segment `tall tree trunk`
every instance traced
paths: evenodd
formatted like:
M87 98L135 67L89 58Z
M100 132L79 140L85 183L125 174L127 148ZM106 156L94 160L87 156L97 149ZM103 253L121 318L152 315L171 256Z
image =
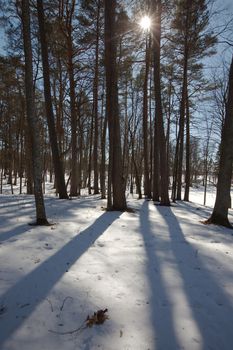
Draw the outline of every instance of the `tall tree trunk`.
M180 129L178 130L178 120L176 119L176 143L174 159L173 164L173 173L172 188L172 192L171 197L173 202L177 201L176 200L177 188L177 181L178 165L178 161L179 147ZM178 131L178 134L177 132Z
M166 143L164 128L162 107L161 94L160 58L160 54L161 46L160 48L161 34L161 0L156 0L158 1L154 1L154 11L155 23L153 27L153 44L154 66L154 85L155 93L156 115L155 119L157 123L158 129L159 154L160 158L159 160L160 164L160 184L161 182L160 191L161 199L160 204L162 205L169 206L170 204L168 190L168 173Z
M75 105L75 82L74 77L73 54L73 47L71 34L69 35L68 44L68 71L70 87L70 101L71 123L71 156L72 154L71 163L71 179L70 192L70 196L78 196L78 179L77 156L77 117Z
M29 194L34 194L33 183L33 173L32 154L32 147L30 133L29 127L27 122L25 133L25 158L26 164L25 168L26 186L27 188L26 193Z
M66 11L65 28L61 22L61 28L66 39L67 51L67 65L69 84L70 113L71 121L71 168L70 191L70 196L78 196L78 186L80 182L78 178L78 165L77 161L78 157L77 129L78 125L77 114L75 102L76 99L75 94L75 90L74 65L74 58L73 33L73 19L75 8L76 0L72 0L70 1L66 1L60 8L61 12L61 16L63 16L63 12Z
M106 82L106 107L109 129L109 148L110 156L112 153L112 166L110 169L110 180L112 183L113 194L112 203L112 210L118 210L122 211L126 210L126 203L124 183L123 172L122 159L119 116L118 95L116 61L116 21L115 17L116 13L116 0L105 0L105 60Z
M233 56L232 58L229 76L228 95L226 107L226 115L222 134L220 154L220 161L219 170L216 199L214 208L211 216L206 223L212 223L222 225L228 227L232 227L228 219L228 210L231 205L231 198L230 194L231 190L232 168L233 160L233 149L232 145L233 135Z
M190 18L189 9L190 5L189 0L187 0L186 5L185 29L184 47L183 60L183 72L182 87L181 98L180 109L179 132L179 141L178 156L177 179L177 194L176 199L181 200L182 185L183 165L184 142L184 136L185 118L186 106L186 102L188 98L187 94L188 74L188 62L189 56L188 37L189 33L188 33Z
M204 187L204 201L203 205L205 206L206 205L207 189L207 184L209 167L208 160L209 155L209 151L210 141L213 124L213 118L210 125L211 126L209 126L207 118L209 119L210 118L206 117L206 126L207 134L206 145L204 151L204 173L203 177ZM223 132L223 128L222 126L222 130ZM224 114L225 116L225 111ZM221 137L222 139L222 134Z
M180 106L180 110L179 131L179 136L178 143L179 141L178 153L178 157L177 176L177 194L176 198L177 200L181 200L182 183L183 163L184 143L184 135L185 115L185 105L186 101L187 81L187 56L185 53L184 62L183 79L182 90L182 94Z
M105 150L106 140L107 122L107 120L106 116L101 118L104 120L102 120L103 128L102 126L101 145L101 170L100 175L101 193L101 198L104 199L106 198L106 186L105 184L106 178L105 174L106 170L106 154ZM103 115L103 108L102 109L102 117ZM103 107L103 102L102 101L102 105Z
M153 166L153 196L152 198L154 202L159 202L160 196L160 168L159 164L160 164L159 150L159 146L158 137L159 139L158 132L158 126L156 118L154 121L154 143Z
M98 147L99 131L99 127L98 122L99 124L98 115L98 97L99 75L99 52L100 20L100 0L99 0L97 6L97 14L96 33L96 37L95 58L95 71L93 88L93 92L94 114L94 138L93 157L94 179L94 194L99 194L99 190L98 177L99 173L98 162Z
M64 116L63 105L65 92L64 91L63 74L61 60L59 56L57 63L58 69L58 73L59 79L58 77L59 85L59 91L57 111L56 120L56 128L58 135L58 139L59 151L61 156L61 160L63 163L64 159L64 155L63 154L65 149L64 130L63 122Z
M92 156L93 138L94 120L94 115L92 112L91 123L90 131L89 136L89 151L88 160L89 158L88 165L88 193L91 194L92 182L91 184L92 176Z
M147 36L146 39L146 45L145 66L145 72L143 88L143 141L144 169L144 194L147 198L151 198L151 187L149 173L149 165L148 138L148 78L149 74L150 58L150 38L149 40Z
M125 84L124 103L124 113L123 140L123 154L122 159L125 184L124 186L126 190L128 174L129 170L129 137L128 139L129 133L129 126L128 107L128 79L126 78Z
M189 100L188 91L186 91L186 162L185 181L185 188L184 201L189 201L189 197L190 181L190 121L189 104Z
M41 225L49 225L46 217L44 202L42 187L42 173L41 150L39 128L35 111L34 89L33 84L33 76L32 53L31 41L30 18L30 13L29 0L22 0L22 15L23 37L24 46L25 66L25 83L26 101L27 115L31 138L32 152L33 175L34 181L34 189L36 208L36 224Z
M168 94L168 103L167 120L167 127L166 134L167 152L167 160L168 174L170 171L170 162L171 164L170 157L170 143L171 125L172 105L172 94L173 90L172 85L172 78L169 79ZM169 186L170 184L170 178L169 180Z
M38 21L39 23L40 39L42 59L43 70L44 88L44 93L46 110L46 114L48 126L49 136L51 146L56 182L57 189L60 199L68 199L65 183L63 167L59 152L57 140L57 133L56 135L54 116L52 102L51 94L50 75L49 63L48 54L48 48L45 28L45 24L43 4L43 0L37 0Z
M138 199L142 199L141 182L137 164L135 157L135 140L136 128L133 132L130 130L129 129L130 135L132 152L131 157L132 162L131 171L131 177L132 175L133 167L134 169L135 177L136 191L138 194ZM133 183L131 179L131 193L133 193Z
M78 195L81 195L82 182L82 178L83 162L83 155L84 133L82 132L83 128L83 126L82 124L81 126L79 122L79 128L80 131L78 141L79 139L78 150L78 177L79 181L78 186ZM79 110L78 115L80 117L80 112ZM78 119L80 120L80 118Z

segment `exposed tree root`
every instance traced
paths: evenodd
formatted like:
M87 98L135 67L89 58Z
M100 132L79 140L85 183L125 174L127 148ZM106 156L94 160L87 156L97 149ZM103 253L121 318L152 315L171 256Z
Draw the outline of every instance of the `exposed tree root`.
M50 223L46 220L48 219L40 219L39 217L36 221L36 222L29 223L30 226L53 226L54 224L55 223Z
M227 218L223 217L220 215L213 213L209 219L202 221L200 222L206 225L213 224L223 226L228 228L233 229L233 226L232 226Z

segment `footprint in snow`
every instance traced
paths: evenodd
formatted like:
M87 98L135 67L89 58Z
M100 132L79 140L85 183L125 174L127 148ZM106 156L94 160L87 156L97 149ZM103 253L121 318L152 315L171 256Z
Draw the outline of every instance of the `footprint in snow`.
M41 260L38 258L37 257L34 261L34 264L38 264Z
M3 305L1 306L0 307L0 315L2 315L7 312L7 307Z
M47 243L46 242L44 248L48 250L52 250L54 248L52 246Z
M116 298L120 299L126 295L123 293L118 293L116 296Z
M19 239L11 238L13 239L9 239L8 242L11 243L19 241L17 240Z

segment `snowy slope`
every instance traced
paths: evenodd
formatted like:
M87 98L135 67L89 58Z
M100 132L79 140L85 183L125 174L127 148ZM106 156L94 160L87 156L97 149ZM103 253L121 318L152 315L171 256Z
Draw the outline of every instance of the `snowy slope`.
M112 350L161 350L192 349L233 350L233 238L231 230L215 226L206 226L199 222L210 215L210 208L192 203L178 203L169 208L156 206L151 202L128 198L128 205L135 209L133 213L105 212L102 208L107 204L94 195L68 201L56 199L52 196L46 196L46 206L49 220L56 225L48 227L34 227L27 225L34 220L34 200L32 196L0 195L0 350L93 350L97 349ZM102 324L81 330L72 334L61 335L49 331L63 332L75 330L84 324L88 314L92 315L95 310L108 308L109 319ZM191 198L198 197L197 190Z

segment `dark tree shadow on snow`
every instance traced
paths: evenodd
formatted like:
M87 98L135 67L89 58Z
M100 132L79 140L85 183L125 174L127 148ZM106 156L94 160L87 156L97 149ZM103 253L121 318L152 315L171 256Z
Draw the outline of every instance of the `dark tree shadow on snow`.
M170 207L156 207L155 210L157 210L165 222L169 230L170 240L170 248L175 258L177 267L182 278L185 293L194 319L198 327L202 337L202 349L225 350L232 350L233 340L233 334L232 330L233 320L233 304L232 302L221 287L213 273L208 270L195 248L187 241L186 241L178 220ZM203 228L203 235L206 233ZM192 276L192 281L190 278L190 273ZM177 349L175 347L171 349Z
M9 241L13 242L18 240L20 235L25 234L26 232L31 230L32 228L31 226L23 224L24 225L17 226L16 228L0 233L0 244L5 241Z
M6 312L1 316L4 326L5 332L0 331L0 349L4 349L3 345L7 340L21 325L32 313L36 309L37 305L45 299L47 295L56 283L61 279L63 275L90 247L121 214L120 212L105 212L90 226L76 236L58 251L20 280L3 294L0 299L0 305L4 305Z
M140 228L143 238L146 252L148 260L147 265L147 273L151 291L151 296L149 301L151 313L151 324L153 325L155 337L153 347L153 349L165 350L174 349L174 350L179 349L178 341L175 333L172 315L172 309L168 302L169 298L161 275L161 268L159 259L157 253L159 249L150 244L155 237L152 231L149 215L149 202L145 201L142 206L140 212Z
M143 237L148 260L147 265L147 272L151 290L151 297L150 302L151 308L151 321L155 331L154 349L163 350L175 350L183 348L181 342L177 337L175 324L177 315L173 315L173 307L162 276L162 272L163 264L170 263L177 270L183 282L183 291L185 294L192 317L196 324L200 333L201 339L190 339L190 348L220 350L232 350L233 338L232 326L233 322L233 307L232 302L221 287L216 278L207 268L194 247L186 241L178 220L170 207L164 207L154 206L146 201L142 206L140 214L140 226ZM149 206L156 214L152 221L149 215ZM164 226L168 226L169 236L167 238L167 229L163 230ZM156 215L161 215L162 222L160 218L156 223ZM186 340L189 333L189 329L186 329ZM169 261L171 254L173 255L173 259ZM176 293L175 290L169 292ZM163 234L166 235L163 240Z

